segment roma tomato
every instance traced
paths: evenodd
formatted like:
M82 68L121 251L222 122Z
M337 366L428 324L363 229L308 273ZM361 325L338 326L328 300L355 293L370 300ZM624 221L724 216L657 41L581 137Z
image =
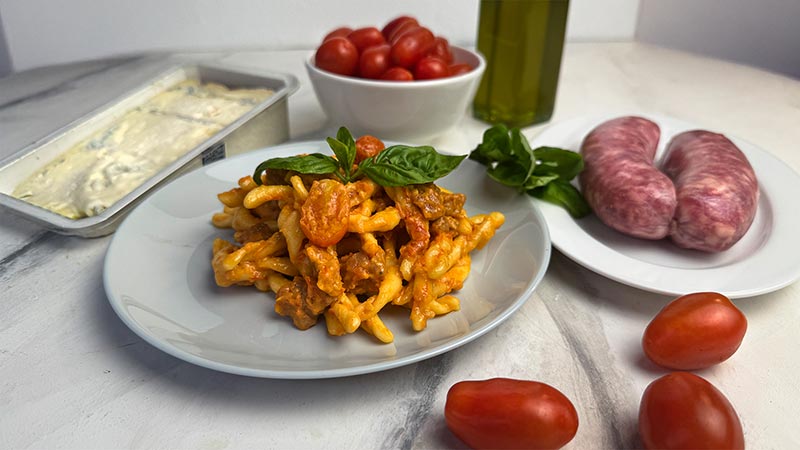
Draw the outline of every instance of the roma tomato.
M314 181L301 208L300 227L311 243L324 248L335 244L340 241L347 231L349 220L349 192L343 184L335 180L329 179Z
M448 67L448 69L450 76L455 76L470 72L473 68L467 64L463 63L458 64L453 64Z
M414 78L417 80L425 80L449 77L449 70L447 64L440 59L428 56L419 60L416 64L414 70Z
M383 28L381 32L387 41L391 41L391 38L395 31L399 28L404 24L409 22L415 25L419 25L416 19L410 16L398 16L388 22Z
M433 44L427 55L438 58L449 64L453 63L453 57L454 59L448 40L440 36L436 36Z
M652 320L644 332L642 343L643 349L648 358L658 365L671 369L690 370L705 368L724 361L736 352L743 340L747 327L747 320L743 313L724 295L712 291L685 295L674 300L663 308Z
M533 381L497 378L481 381L463 381L452 386L448 392L445 408L445 417L448 428L459 438L474 449L553 449L563 447L575 436L578 426L578 415L571 401L558 390L546 384Z
M359 52L362 52L369 47L377 45L384 44L386 40L378 29L374 27L366 27L357 29L348 34L347 38L355 45Z
M365 135L360 137L355 141L356 153L355 163L358 163L365 159L376 155L385 149L385 143L378 138L370 135Z
M744 449L743 431L737 414L727 398L709 382L699 376L686 372L674 372L652 382L646 389L641 400L639 414L639 434L646 449Z
M394 65L410 69L426 54L432 45L435 39L433 33L428 29L423 27L419 27L405 33L401 36L392 44L391 55L391 60Z
M331 37L320 45L315 54L315 65L319 68L334 73L342 75L350 76L355 74L358 67L359 57L358 51L354 44L344 37Z
M413 74L408 70L404 68L400 67L392 67L385 72L380 78L387 81L413 81L414 79Z
M390 60L389 56L391 47L387 44L383 44L367 48L361 54L359 61L359 75L364 78L379 79L390 67Z
M346 37L353 31L351 28L347 27L341 27L334 30L329 33L323 38L323 42L333 37Z

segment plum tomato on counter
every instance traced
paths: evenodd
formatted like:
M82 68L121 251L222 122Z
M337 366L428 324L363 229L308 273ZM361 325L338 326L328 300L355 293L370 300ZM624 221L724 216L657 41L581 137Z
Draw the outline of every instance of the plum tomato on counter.
M638 426L640 437L645 448L650 449L744 449L744 438L741 423L734 408L724 394L706 380L689 372L673 372L655 380L644 391L640 405Z
M462 381L453 385L448 392L445 407L446 424L453 434L474 449L555 449L563 447L575 436L578 426L578 414L571 401L560 391L544 383L534 381L503 378L495 378L487 380Z
M391 20L381 29L371 26L354 29L346 26L339 27L326 34L316 51L314 64L320 69L340 75L379 80L398 81L430 80L456 76L469 72L473 69L469 64L455 63L453 53L448 40L420 24L416 18L408 16L400 16Z
M734 354L742 343L747 327L746 317L726 296L715 292L702 292L684 295L667 304L652 320L645 330L642 340L642 346L645 353L650 360L663 367L676 370L693 370L706 368L724 361Z

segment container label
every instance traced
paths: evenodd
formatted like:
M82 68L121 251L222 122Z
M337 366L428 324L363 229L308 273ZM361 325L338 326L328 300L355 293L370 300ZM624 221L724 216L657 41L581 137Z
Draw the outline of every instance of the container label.
M225 143L223 141L205 150L202 154L202 165L204 166L225 158L226 154Z

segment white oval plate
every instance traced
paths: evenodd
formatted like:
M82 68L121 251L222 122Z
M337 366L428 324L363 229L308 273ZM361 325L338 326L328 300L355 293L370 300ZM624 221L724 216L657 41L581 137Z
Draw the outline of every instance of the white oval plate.
M380 314L396 338L392 344L382 344L362 331L340 337L329 336L322 321L308 331L297 330L289 319L277 315L273 310L274 296L249 287L217 288L210 264L212 242L217 236L232 240L230 231L213 228L209 217L222 208L215 194L231 189L239 178L252 172L259 162L272 157L329 151L324 141L289 144L252 152L210 165L177 179L150 196L127 217L114 236L105 258L104 283L111 305L125 324L150 344L185 361L224 372L268 378L320 378L348 376L393 368L426 359L453 349L483 335L509 317L529 298L546 271L552 249L544 218L528 196L520 195L487 179L484 167L466 159L456 171L440 181L441 186L467 195L466 209L470 215L495 210L505 214L506 221L486 247L473 253L471 272L462 290L454 293L461 301L461 310L430 320L425 331L413 332L406 309L398 308Z
M755 145L728 135L748 158L758 177L761 195L755 220L743 238L727 251L713 254L679 248L668 240L652 241L638 239L619 233L604 225L593 215L577 220L572 219L563 209L541 201L536 202L546 219L551 235L553 246L570 258L591 270L616 281L645 290L670 295L679 295L701 291L716 291L733 298L756 296L785 287L800 278L800 216L796 198L800 190L800 176L784 163ZM585 134L604 121L623 114L576 118L553 124L531 140L532 147L553 146L578 151ZM647 114L636 114L652 120L661 127L661 136L657 158L662 155L671 137L680 132L701 127L672 118Z

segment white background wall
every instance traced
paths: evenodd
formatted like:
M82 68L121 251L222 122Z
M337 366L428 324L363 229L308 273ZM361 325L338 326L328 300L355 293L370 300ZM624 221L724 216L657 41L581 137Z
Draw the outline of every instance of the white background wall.
M636 35L637 40L722 58L769 69L800 78L800 0L641 0Z
M306 0L281 1L273 0L63 0L0 0L0 14L13 70L19 71L43 65L151 50L214 50L236 48L240 49L313 48L326 32L339 25L366 26L381 24L402 13L413 15L436 32L459 44L475 43L479 0ZM568 40L630 40L634 36L639 0L571 0Z
M401 13L415 15L424 24L458 44L475 43L479 0L94 0L0 0L0 76L11 70L20 71L38 66L155 50L198 50L312 48L327 31L339 25L362 26L381 24ZM634 39L759 66L800 78L800 0L571 0L567 37L568 41L622 41Z

